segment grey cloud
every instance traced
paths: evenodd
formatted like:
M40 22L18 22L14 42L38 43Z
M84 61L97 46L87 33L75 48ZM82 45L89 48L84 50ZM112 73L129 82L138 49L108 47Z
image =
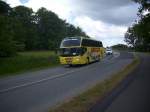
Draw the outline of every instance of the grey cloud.
M136 15L138 7L138 5L134 3L130 0L75 0L72 2L75 6L75 10L76 15L86 15L96 20L100 20L107 23L119 25L129 25L136 19Z

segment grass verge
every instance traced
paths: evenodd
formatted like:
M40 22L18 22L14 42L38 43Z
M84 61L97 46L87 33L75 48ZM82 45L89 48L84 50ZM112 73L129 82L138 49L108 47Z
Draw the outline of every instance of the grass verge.
M0 77L3 77L18 74L16 73L20 73L28 71L40 69L42 68L55 66L59 64L58 57L54 52L50 51L36 51L32 52L24 52L18 53L18 55L14 57L4 58L0 58Z
M132 62L132 63L128 65L120 71L117 73L113 75L108 79L107 79L96 85L90 89L83 93L78 96L75 97L70 100L71 101L65 102L59 106L55 107L50 109L49 112L87 112L91 106L92 105L94 105L98 100L102 99L105 95L106 94L113 90L130 72L136 68L139 63L139 60L136 56L135 58Z

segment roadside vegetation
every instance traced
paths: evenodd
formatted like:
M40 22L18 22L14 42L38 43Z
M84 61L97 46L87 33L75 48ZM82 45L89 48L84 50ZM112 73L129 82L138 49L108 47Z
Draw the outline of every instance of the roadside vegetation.
M93 105L98 101L103 99L104 98L106 94L110 93L115 87L120 84L122 80L126 78L129 73L136 68L139 63L139 59L136 57L131 64L127 65L127 66L117 73L113 75L108 79L107 79L96 85L92 88L81 94L80 95L73 98L70 101L62 103L60 106L56 106L56 107L50 109L49 112L87 112L92 106Z
M110 47L114 50L129 51L133 51L135 50L130 47L124 44L117 44Z
M0 58L0 77L4 77L10 75L14 75L18 73L34 70L40 69L43 68L55 66L59 64L58 56L53 52L49 51L36 51L32 52L23 52L17 53L19 54L13 57Z
M139 4L140 5L138 13L138 20L135 20L135 23L130 26L127 31L125 35L125 42L134 49L138 51L150 52L150 1L148 0L131 0Z
M15 74L21 72L47 67L58 65L58 56L55 54L51 52L46 52L49 51L56 51L58 48L62 39L65 37L76 36L76 35L81 36L83 36L89 38L86 34L86 33L82 31L82 29L67 22L58 17L58 15L51 11L43 7L39 8L35 13L31 8L24 6L20 5L15 7L12 7L4 1L0 0L0 77ZM37 51L35 52L30 52L32 51Z

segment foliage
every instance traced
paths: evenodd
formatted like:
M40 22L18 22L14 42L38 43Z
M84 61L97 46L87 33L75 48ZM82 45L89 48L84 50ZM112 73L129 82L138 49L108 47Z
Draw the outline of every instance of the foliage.
M55 66L59 64L58 57L54 52L48 51L38 51L34 52L25 52L17 53L19 54L13 57L10 57L0 58L0 77L6 76L11 74L12 75L16 74L17 73L23 72L31 70L36 70L42 68L48 67Z
M143 11L148 10L146 11L150 11L150 0L132 0L135 2L140 4L139 11L140 16L141 15Z
M58 47L58 45L61 39L65 37L65 25L63 20L59 19L57 15L54 13L44 8L40 8L36 13L36 17L39 19L37 19L39 36L40 37L39 40L40 44L39 42L39 47L37 46L39 49L55 49L53 48Z
M14 7L12 12L11 15L11 16L17 20L15 22L17 26L19 23L20 27L21 28L16 27L16 26L14 27L15 31L15 37L14 39L18 42L19 46L22 45L23 45L25 50L34 50L34 49L36 46L37 37L37 33L36 24L34 23L34 19L35 19L33 14L34 14L33 10L30 8L23 6L16 6L18 7Z
M56 14L42 7L36 12L32 12L34 11L30 8L23 6L19 6L12 8L6 3L4 1L0 1L0 27L1 25L0 32L0 57L5 56L11 56L11 55L16 53L16 51L20 51L39 50L54 50L59 47L60 42L64 37L73 36L83 36L88 37L82 30L81 28L73 26L73 25L68 23L64 20L60 19Z
M125 35L125 41L131 46L138 50L146 51L150 51L150 4L149 0L133 0L136 2L140 4L139 13L138 11L139 21L136 21L138 22L129 27ZM144 13L145 11L146 13L146 14Z
M113 45L112 47L113 49L122 50L127 50L129 47L127 45L123 44L116 44L118 45Z
M11 10L10 6L6 3L5 2L0 0L0 15L8 15Z
M16 52L16 50L15 45L16 45L14 40L13 39L14 34L12 28L13 28L13 24L11 23L13 20L14 19L3 16L0 16L0 27L1 25L0 30L0 57L5 57L14 55Z

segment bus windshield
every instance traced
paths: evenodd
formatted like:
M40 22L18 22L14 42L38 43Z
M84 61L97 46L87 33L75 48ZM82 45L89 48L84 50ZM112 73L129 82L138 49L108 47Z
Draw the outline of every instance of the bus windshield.
M76 46L80 46L80 39L76 38L71 38L73 39L64 39L61 44L61 47L67 47Z
M76 56L81 55L87 50L84 48L60 48L59 52L60 56Z

